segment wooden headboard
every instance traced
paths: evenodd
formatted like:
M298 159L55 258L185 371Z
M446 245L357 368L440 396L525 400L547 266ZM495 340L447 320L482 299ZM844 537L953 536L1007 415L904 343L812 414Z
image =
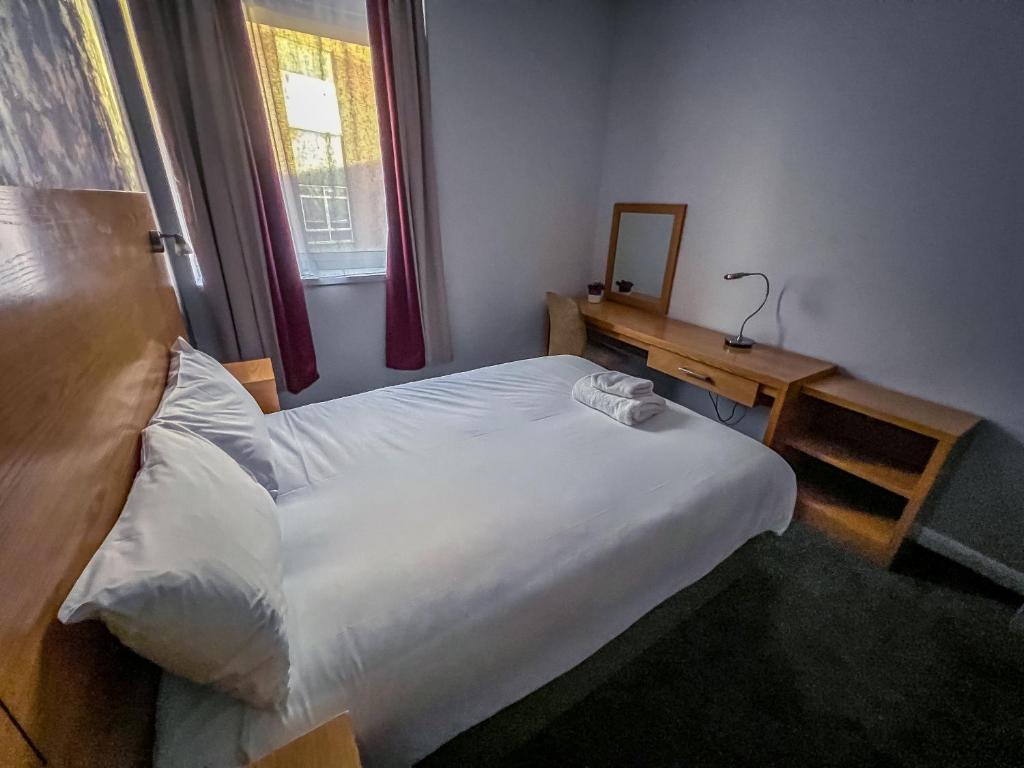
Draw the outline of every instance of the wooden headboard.
M47 190L0 187L0 542L0 758L19 765L124 766L149 764L157 676L155 668L123 648L95 621L67 628L55 620L60 603L118 517L137 468L139 435L158 404L166 379L169 345L184 330L164 255L151 253L147 234L154 226L147 197L142 193Z

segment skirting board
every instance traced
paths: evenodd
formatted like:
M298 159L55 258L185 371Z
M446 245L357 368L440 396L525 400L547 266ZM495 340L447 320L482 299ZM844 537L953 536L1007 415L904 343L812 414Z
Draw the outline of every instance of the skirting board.
M912 538L919 544L936 553L946 557L979 573L998 585L1024 596L1024 574L965 545L935 530L925 526L916 526Z

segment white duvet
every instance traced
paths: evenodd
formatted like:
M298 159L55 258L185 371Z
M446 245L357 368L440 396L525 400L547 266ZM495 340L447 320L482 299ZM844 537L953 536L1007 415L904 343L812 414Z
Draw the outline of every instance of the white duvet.
M268 416L281 490L277 503L283 535L292 670L290 695L284 712L259 711L209 690L165 674L158 707L157 768L245 765L345 711L350 709L365 766L408 766L460 732L567 671L669 596L702 577L749 538L767 530L782 532L791 520L796 480L785 462L762 444L676 405L638 427L627 427L571 399L573 382L601 368L580 358L547 356L356 395Z

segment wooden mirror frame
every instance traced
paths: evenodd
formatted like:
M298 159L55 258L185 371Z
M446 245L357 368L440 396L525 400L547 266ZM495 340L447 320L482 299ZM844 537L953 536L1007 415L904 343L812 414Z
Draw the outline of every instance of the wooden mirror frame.
M605 280L605 295L607 299L663 315L667 314L670 302L687 208L687 204L627 203L615 203L613 211ZM613 277L621 213L640 213L670 215L675 216L667 254L660 296L656 297L644 294L622 293L613 291Z

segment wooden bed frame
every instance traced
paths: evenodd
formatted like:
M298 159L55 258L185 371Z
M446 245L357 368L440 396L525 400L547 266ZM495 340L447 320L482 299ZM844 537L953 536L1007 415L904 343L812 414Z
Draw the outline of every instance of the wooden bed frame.
M165 255L151 252L148 233L155 228L148 199L144 193L0 188L0 585L0 765L23 768L47 765L116 768L151 765L158 669L121 646L97 621L64 627L55 619L60 604L119 515L138 467L139 435L156 408L165 386L170 344L185 331ZM349 755L339 753L339 733L351 735L346 717L340 717L276 753L273 766L350 766Z

